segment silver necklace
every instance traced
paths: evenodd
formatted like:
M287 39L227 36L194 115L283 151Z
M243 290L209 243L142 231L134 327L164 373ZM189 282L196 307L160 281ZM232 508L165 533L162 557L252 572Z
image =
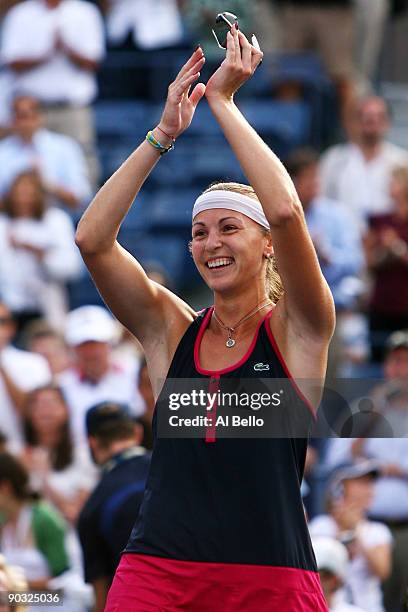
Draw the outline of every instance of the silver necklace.
M271 300L266 299L254 309L249 313L242 318L232 327L227 326L218 318L214 308L213 315L215 320L221 328L227 331L228 335L228 338L226 342L226 347L231 348L235 346L236 340L232 337L235 332L237 327L257 313L268 305L272 304Z

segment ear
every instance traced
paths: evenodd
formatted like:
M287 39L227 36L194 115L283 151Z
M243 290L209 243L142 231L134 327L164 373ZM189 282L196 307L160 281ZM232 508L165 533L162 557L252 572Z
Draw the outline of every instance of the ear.
M138 446L140 446L143 440L144 435L144 431L143 426L139 423L135 423L134 428L134 433L135 441Z
M264 257L267 259L271 258L274 254L272 239L270 232L265 233L266 242L264 250Z

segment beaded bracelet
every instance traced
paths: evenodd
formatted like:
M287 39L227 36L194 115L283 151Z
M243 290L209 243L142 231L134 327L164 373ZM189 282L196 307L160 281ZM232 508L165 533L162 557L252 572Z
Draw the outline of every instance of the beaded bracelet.
M154 136L152 131L151 130L147 133L146 138L146 140L156 149L160 152L160 155L163 155L174 149L174 144L175 140L173 138L171 144L167 147L166 147L159 142Z

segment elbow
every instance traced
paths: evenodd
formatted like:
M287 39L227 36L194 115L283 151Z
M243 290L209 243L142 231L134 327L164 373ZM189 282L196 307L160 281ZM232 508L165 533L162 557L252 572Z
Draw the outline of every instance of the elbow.
M85 253L88 247L88 240L85 232L81 229L80 225L79 225L76 231L75 236L75 243L79 250L82 254Z
M292 222L296 219L303 217L303 209L298 199L292 197L288 194L287 198L282 198L279 206L276 212L276 225L281 226L285 225L289 222Z
M75 234L75 243L79 250L83 259L90 256L99 255L109 250L115 242L116 237L102 240L96 236L94 231L91 232L83 227L80 222Z
M75 243L79 250L82 256L95 254L98 250L95 241L92 240L88 232L82 228L80 223L76 231L75 236Z

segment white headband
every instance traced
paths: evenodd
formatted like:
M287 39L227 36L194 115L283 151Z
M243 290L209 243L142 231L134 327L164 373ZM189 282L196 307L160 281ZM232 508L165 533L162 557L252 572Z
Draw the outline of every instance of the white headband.
M259 201L251 197L235 192L223 190L213 190L200 195L195 202L192 215L193 220L202 211L222 208L239 212L254 220L255 222L269 230L270 226L263 211L262 207Z

